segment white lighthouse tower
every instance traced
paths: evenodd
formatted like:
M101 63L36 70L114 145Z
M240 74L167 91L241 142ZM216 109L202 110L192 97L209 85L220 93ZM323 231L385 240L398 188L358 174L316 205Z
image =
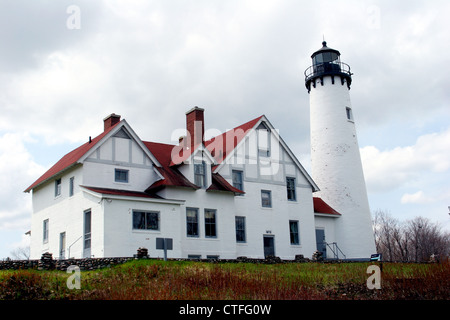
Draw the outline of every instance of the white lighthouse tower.
M310 96L310 118L312 177L320 189L318 196L340 213L341 217L335 220L335 241L340 250L350 259L369 258L371 254L376 252L370 211L355 126L355 120L352 109L349 92L352 80L350 66L340 61L340 55L339 51L327 47L325 40L322 48L312 54L312 66L305 70L305 84Z

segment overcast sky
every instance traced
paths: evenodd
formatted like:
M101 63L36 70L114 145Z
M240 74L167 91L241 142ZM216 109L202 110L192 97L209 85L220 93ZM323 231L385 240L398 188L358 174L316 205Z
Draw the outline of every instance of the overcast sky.
M16 246L25 246L31 219L31 194L23 193L25 189L66 153L103 131L103 117L113 112L122 115L143 140L171 143L173 130L185 127L185 112L194 106L205 108L205 126L223 131L265 114L309 172L310 168L309 141L309 97L304 85L304 70L311 64L310 55L320 47L324 35L329 47L341 51L341 61L350 65L354 74L351 95L371 209L388 211L402 222L421 215L441 224L443 229L450 231L450 129L450 1L338 1L260 0L256 1L232 0L90 1L0 0L0 216L0 258L7 257Z

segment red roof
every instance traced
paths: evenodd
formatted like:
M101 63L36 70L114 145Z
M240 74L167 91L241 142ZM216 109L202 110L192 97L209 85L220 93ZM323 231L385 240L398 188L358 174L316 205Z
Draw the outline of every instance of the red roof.
M151 198L158 199L162 199L161 197L155 194L150 194L145 192L141 192L116 189L100 188L83 186L81 186L92 191L103 194L112 195L124 196L137 197Z
M254 119L226 132L207 141L205 141L205 145L206 149L210 152L219 165L225 159L230 152L236 148L236 147L248 133L248 131L252 129L263 116Z
M167 186L183 187L190 188L195 190L199 188L180 173L176 164L172 162L172 153L180 151L180 146L160 143L142 141L148 149L156 158L163 167L155 167L164 178L152 184L145 192L154 192ZM241 141L263 116L260 116L205 142L205 146L213 155L219 165L226 157ZM79 160L107 134L118 124L116 124L93 139L65 155L61 159L30 186L24 192L28 192L32 189L45 182L71 167L77 164ZM237 193L244 193L244 192L230 185L224 178L217 174L213 174L213 180L211 185L207 190L226 191ZM185 161L193 150L190 150L182 156ZM113 192L119 192L117 189ZM104 193L106 189L102 189Z
M178 169L170 166L171 160L171 155L174 145L151 142L144 141L143 143L156 158L163 167L155 167L159 172L164 178L164 179L157 181L150 186L145 192L156 191L164 187L169 186L183 187L195 189L199 189L199 187L192 183L180 173Z
M199 189L199 187L192 183L187 179L178 171L177 166L189 157L193 150L185 148L179 145L174 145L143 141L145 145L156 158L163 167L161 168L157 167L158 171L163 175L164 179L156 182L149 187L146 191L155 191L167 186L172 186L185 187L195 189ZM205 142L205 146L207 150L213 153L213 156L219 164L226 158L227 154L233 150L263 116L254 119ZM231 186L224 178L217 174L213 176L213 180L211 186L206 190L211 191L227 191L241 194L245 192ZM180 157L174 163L172 154Z
M209 191L221 191L232 192L236 194L244 194L245 192L229 184L227 180L223 178L220 174L216 173L212 173L212 181L211 186L206 190Z
M226 157L228 153L234 149L247 134L263 116L254 119L222 134L204 142L206 148L213 156L219 165ZM194 146L194 148L190 148L190 144L185 142L185 145L175 145L171 151L176 157L170 159L170 166L175 166L180 164L187 159L188 159L192 152L196 150L199 145Z
M65 170L72 166L76 164L80 158L84 155L103 138L106 134L112 130L117 124L116 124L99 135L90 141L75 149L64 156L54 165L38 179L24 191L29 192L30 190L43 183Z
M328 205L323 199L317 197L313 197L314 212L317 213L327 214L340 216L341 214Z

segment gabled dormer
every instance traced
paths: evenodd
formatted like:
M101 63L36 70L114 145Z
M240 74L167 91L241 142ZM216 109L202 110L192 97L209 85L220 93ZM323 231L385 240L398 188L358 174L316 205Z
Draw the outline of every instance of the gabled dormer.
M178 166L178 170L190 181L200 188L203 189L207 189L211 185L212 181L212 167L216 164L215 160L207 149L201 143L191 154L183 163Z
M204 110L198 107L194 107L186 113L186 136L180 137L178 145L172 145L150 142L145 142L146 147L157 157L162 165L158 170L163 175L163 179L157 181L146 190L149 192L157 192L167 187L176 188L183 188L193 190L205 190L209 192L230 192L236 194L244 193L231 185L217 173L213 173L213 170L219 163L204 142Z
M120 120L120 115L112 114L104 118L104 132L93 138L89 137L87 142L64 156L24 191L36 190L43 186L56 181L76 168L83 167L82 178L77 180L77 185L140 191L144 191L149 185L163 177L155 167L162 166L125 120Z
M177 168L182 175L199 188L206 189L212 184L212 167L217 163L208 149L206 149L204 141L204 109L195 107L186 112L186 136L180 138L178 146L174 146L171 153L171 166Z
M313 191L319 191L318 187L293 153L281 137L278 130L276 130L266 117L263 115L228 131L206 142L207 148L215 157L217 164L213 169L213 173L221 174L228 179L232 174L232 169L247 170L252 179L261 178L268 181L273 180L276 176L281 182L286 179L283 166L288 162L292 164L288 166L286 174L294 175L297 170L306 184L311 187Z
M130 126L125 119L120 121L120 116L113 113L104 119L104 129L107 134L92 148L79 159L79 162L88 161L94 162L97 160L100 162L106 162L116 164L154 166L161 166L156 157L148 149L139 137Z
M95 147L90 149L79 161L84 164L84 170L83 185L87 186L140 191L144 191L152 183L163 178L156 168L162 166L157 159L145 145L127 122L125 119L115 124L114 123L119 116L112 114L104 119L105 127L108 131L109 123L113 123L114 127Z

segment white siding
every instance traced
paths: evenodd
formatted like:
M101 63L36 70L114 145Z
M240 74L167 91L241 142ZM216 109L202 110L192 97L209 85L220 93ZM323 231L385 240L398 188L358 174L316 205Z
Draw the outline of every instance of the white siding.
M167 197L171 199L186 199L185 204L180 207L180 213L178 222L180 226L181 251L181 257L186 258L190 255L201 255L203 259L208 255L218 255L222 258L236 258L235 222L233 204L234 195L230 193L214 192L208 192L203 189L195 190L169 188L166 192ZM186 217L186 208L198 208L199 237L191 237L187 236ZM205 222L204 215L205 209L212 209L216 210L216 222L217 238L209 238L205 237Z
M151 257L164 257L163 250L156 250L156 237L173 238L173 250L168 251L168 258L180 257L181 253L180 228L180 206L172 204L152 203L141 201L130 201L113 199L109 201L103 201L105 214L104 224L105 232L104 246L105 256L120 256L127 257L135 255L138 248L143 247L147 248ZM155 211L159 212L159 230L133 230L133 210L151 211Z
M234 258L241 256L264 258L263 235L272 235L275 240L275 254L284 259L293 259L299 253L309 258L315 250L315 226L312 197L312 187L295 162L272 135L270 157L260 157L256 151L256 145L242 144L238 151L243 155L239 157L232 156L220 168L219 173L232 185L232 169L242 170L245 195L236 197L233 193L170 187L160 191L159 195L167 199L181 200L185 202L152 201L145 198L102 197L90 191L84 191L79 185L94 187L138 191L143 191L159 178L153 168L152 161L134 140L118 137L111 137L90 154L83 163L62 175L62 193L60 197L54 197L54 181L33 190L32 247L32 258L38 258L47 250L57 257L59 252L59 234L66 231L66 247L71 246L70 256L80 258L83 254L83 212L89 208L92 213L92 242L91 255L96 257L111 256L132 256L139 247L146 247L152 257L162 257L164 252L155 249L157 237L173 238L173 250L169 252L169 257L181 257L186 258L190 255L215 256L222 258ZM154 231L133 229L132 210L159 211L159 229ZM199 237L187 237L186 208L198 208ZM217 237L209 238L205 236L205 209L216 210L216 225ZM246 243L236 243L235 216L244 216L246 220ZM290 245L289 220L299 221L300 244ZM296 201L287 201L286 176L296 177ZM179 171L188 179L194 183L194 165L186 164L179 167ZM128 183L115 182L115 169L129 169ZM261 193L262 189L271 191L272 208L264 208L261 204ZM49 243L42 244L42 224L45 219L49 219ZM68 181L71 176L75 176L75 195L68 198ZM211 163L205 158L207 166L207 182L211 184ZM247 141L257 141L253 133ZM193 160L202 160L197 153Z
M144 191L153 183L159 179L159 177L152 167L142 167L119 165L102 163L90 162L86 161L83 166L83 185L88 186L106 188L139 191ZM115 182L115 169L125 169L129 171L128 183Z
M70 251L70 257L81 258L83 249L83 234L84 230L83 219L84 210L91 209L92 213L92 245L91 254L97 257L103 256L103 217L101 205L93 197L82 192L79 186L82 175L81 176L82 167L68 173L62 177L62 193L60 197L54 198L54 184L51 182L33 191L33 212L31 222L31 240L30 253L31 259L37 259L41 257L42 253L47 252L52 253L54 258L58 258L60 248L59 237L62 232L66 232L66 258L69 257L69 246L71 246ZM49 218L49 239L47 243L43 243L43 221ZM71 176L75 176L75 194L71 197L68 196L68 181Z

